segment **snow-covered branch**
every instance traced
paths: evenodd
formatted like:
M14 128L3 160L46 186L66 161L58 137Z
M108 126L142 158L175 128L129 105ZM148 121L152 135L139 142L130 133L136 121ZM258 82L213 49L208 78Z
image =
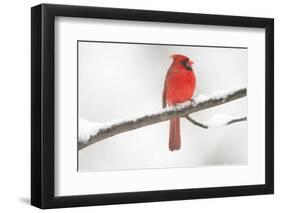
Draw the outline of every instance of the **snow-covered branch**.
M80 150L99 141L113 136L121 133L136 129L150 125L168 120L174 117L185 117L190 114L196 112L206 109L221 105L226 103L247 96L247 88L238 88L226 91L219 91L214 93L209 97L200 95L192 100L194 101L189 101L176 107L172 107L166 108L154 113L144 115L134 119L113 122L100 124L91 123L84 120L79 120L79 132L78 149ZM230 123L239 122L231 119L234 121L229 120L229 125Z
M185 116L187 120L188 120L195 125L205 129L216 128L216 127L220 127L233 124L239 122L243 121L247 121L247 117L246 116L242 117L234 117L222 114L216 114L208 121L203 123L198 121L197 121L190 117L190 115Z

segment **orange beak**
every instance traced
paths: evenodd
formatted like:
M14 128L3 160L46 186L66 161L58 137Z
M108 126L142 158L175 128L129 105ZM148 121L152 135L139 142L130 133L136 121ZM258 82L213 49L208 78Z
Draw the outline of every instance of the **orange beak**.
M191 60L188 61L189 66L191 66L195 63Z

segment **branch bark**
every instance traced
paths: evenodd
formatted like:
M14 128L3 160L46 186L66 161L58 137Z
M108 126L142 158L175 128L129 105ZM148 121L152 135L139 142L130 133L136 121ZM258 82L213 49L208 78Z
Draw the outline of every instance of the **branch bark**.
M150 125L168 120L175 117L185 117L190 114L196 112L224 104L241 98L247 95L247 88L239 88L241 89L230 90L232 91L221 92L203 100L196 98L191 102L190 101L184 104L171 108L167 108L155 113L147 115L142 116L135 119L118 122L114 124L103 127L97 131L94 135L91 135L89 139L85 141L80 139L78 142L78 150L85 148L99 141L113 136L121 133L136 129Z

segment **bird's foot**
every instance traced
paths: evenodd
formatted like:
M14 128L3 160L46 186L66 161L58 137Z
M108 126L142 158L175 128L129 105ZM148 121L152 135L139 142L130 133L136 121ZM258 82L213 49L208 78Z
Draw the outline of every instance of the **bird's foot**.
M192 105L195 105L196 103L194 99L192 98L188 101L190 101Z
M175 111L178 111L178 107L179 105L178 104L174 104L173 107Z

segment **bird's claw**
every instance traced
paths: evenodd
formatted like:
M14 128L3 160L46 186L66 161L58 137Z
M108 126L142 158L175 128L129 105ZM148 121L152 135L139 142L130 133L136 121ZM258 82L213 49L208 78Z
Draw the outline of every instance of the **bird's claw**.
M192 98L191 97L190 101L192 105L195 105L196 103L194 99Z

